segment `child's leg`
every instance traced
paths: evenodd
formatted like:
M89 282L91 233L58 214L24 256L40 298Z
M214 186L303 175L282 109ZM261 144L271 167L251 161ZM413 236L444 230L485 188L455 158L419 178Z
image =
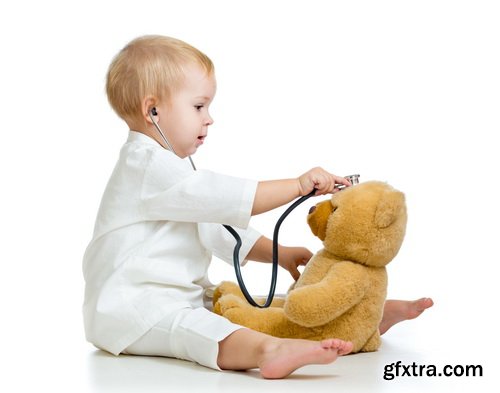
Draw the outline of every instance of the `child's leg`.
M348 354L352 349L352 343L336 339L330 339L319 342L303 340L277 338L239 326L218 315L212 313L203 308L191 309L187 308L172 312L143 336L123 351L124 354L173 357L196 362L215 369L242 370L254 368L260 368L261 374L267 378L283 378L298 368L307 364L324 364L332 362L340 355Z
M390 328L397 323L402 321L416 318L425 310L433 305L432 299L428 298L422 298L414 301L388 300L385 302L382 320L379 326L379 330L381 335L385 333Z
M232 370L242 370L254 368L259 368L262 376L266 378L283 378L302 366L310 364L325 364L333 362L339 356L349 353L352 349L352 343L336 339L328 339L321 342L295 339L281 339L248 329L241 329L234 332L219 343L219 352L217 362L221 369Z

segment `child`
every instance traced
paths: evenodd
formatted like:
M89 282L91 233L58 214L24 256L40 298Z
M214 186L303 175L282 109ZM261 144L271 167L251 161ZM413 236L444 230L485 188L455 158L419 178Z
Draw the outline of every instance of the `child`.
M195 153L207 136L207 129L213 122L208 110L215 94L216 86L213 65L210 59L198 50L179 40L158 36L145 36L132 41L113 60L107 75L107 93L110 104L131 130L103 196L95 225L93 238L86 251L83 265L86 287L83 311L87 339L95 345L114 354L158 355L190 360L215 369L241 370L258 367L264 378L282 378L305 364L326 364L351 351L352 343L333 338L319 342L275 338L234 324L202 307L204 289L209 286L207 271L212 254L231 262L234 239L220 224L233 225L242 238L241 259L271 262L271 241L247 226L251 217L285 204L316 189L318 195L338 192L335 185L351 186L347 180L317 167L294 179L259 182L222 175L203 170L194 171L185 158ZM429 306L427 299L415 302L387 302L384 331L397 322L415 316ZM306 264L312 254L305 248L280 246L280 265L298 279L298 266ZM162 138L153 121L163 132L171 146Z

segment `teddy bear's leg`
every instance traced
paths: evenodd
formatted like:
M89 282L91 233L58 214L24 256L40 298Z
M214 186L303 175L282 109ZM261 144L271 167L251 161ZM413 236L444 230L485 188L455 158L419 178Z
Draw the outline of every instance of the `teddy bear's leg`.
M225 281L218 285L214 291L213 298L212 302L214 306L221 297L226 294L232 294L247 302L246 299L238 285L236 283L232 282ZM285 298L275 297L271 303L271 307L283 307L285 300ZM266 302L266 298L260 297L253 298L257 303L262 304Z
M271 304L271 307L279 308L283 308L285 303L285 298L283 297L277 297L275 298L274 298Z
M221 297L226 294L233 294L238 297L244 300L244 296L240 289L238 285L232 282L226 281L224 281L216 287L216 288L213 295L213 304L215 305L219 299Z
M380 335L378 329L374 332L374 333L368 340L364 346L359 350L362 352L372 352L378 350L381 344L381 340Z
M284 314L283 309L278 307L271 307L263 309L251 306L243 300L232 294L228 294L221 297L215 305L214 310L217 314L221 315L228 319L232 322L252 329L260 332L279 337L296 338L303 337L308 335L308 331L302 327L288 320Z
M264 326L265 325L264 320L269 321L268 315L270 309L261 309L250 306L247 302L233 294L227 294L220 297L214 307L214 312L228 319L232 322L252 329L254 330L267 332Z

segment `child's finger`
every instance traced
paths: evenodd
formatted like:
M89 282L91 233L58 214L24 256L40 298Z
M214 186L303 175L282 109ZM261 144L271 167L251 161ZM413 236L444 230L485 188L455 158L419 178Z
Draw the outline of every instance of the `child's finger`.
M289 271L295 282L296 281L300 278L300 273L296 266L294 266L290 268Z
M335 176L326 173L322 176L320 184L317 187L320 192L318 193L322 195L331 193L334 191L336 182L335 181Z
M334 176L336 184L339 184L344 185L348 187L352 185L349 180L343 177L335 176Z

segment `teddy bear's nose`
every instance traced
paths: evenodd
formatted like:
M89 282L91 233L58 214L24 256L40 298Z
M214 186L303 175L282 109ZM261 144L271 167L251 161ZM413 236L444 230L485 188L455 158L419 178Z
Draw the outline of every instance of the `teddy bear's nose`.
M309 210L309 214L311 214L316 210L316 206L312 206Z

